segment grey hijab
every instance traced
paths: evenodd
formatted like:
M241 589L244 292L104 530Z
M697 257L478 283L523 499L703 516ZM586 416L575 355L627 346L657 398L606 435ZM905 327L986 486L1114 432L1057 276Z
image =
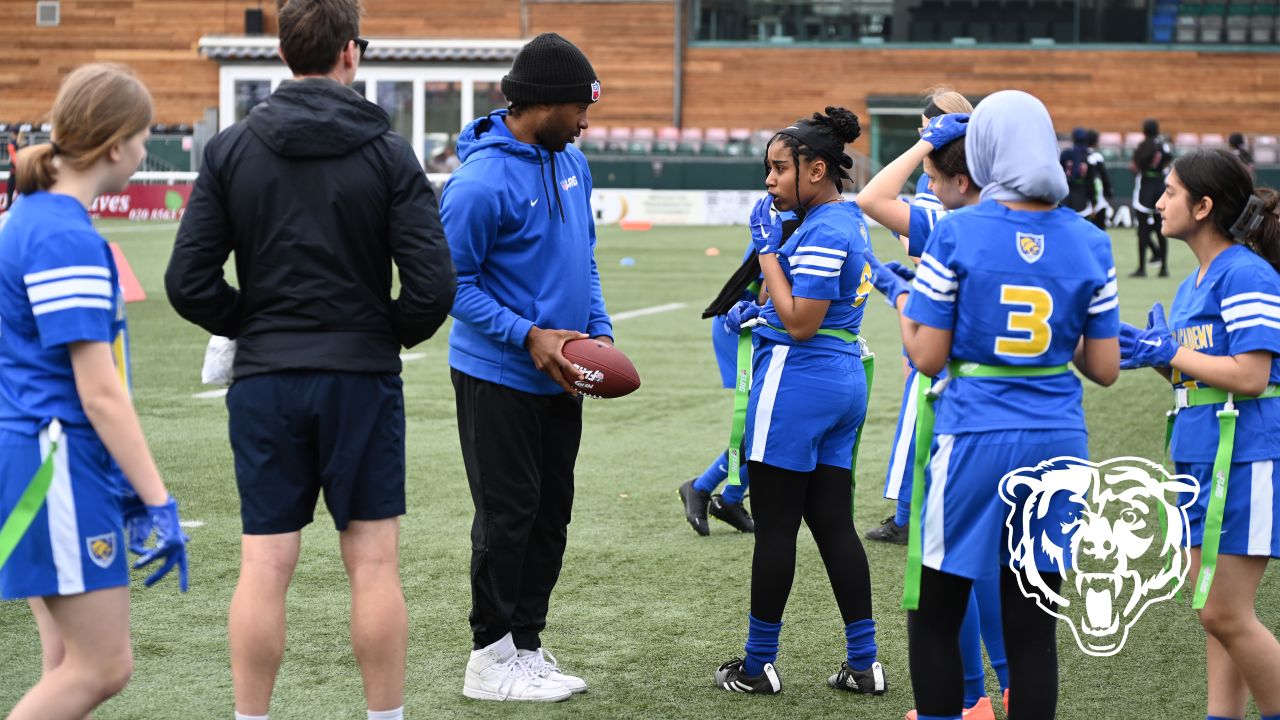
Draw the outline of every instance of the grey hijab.
M1068 195L1068 187L1064 172L1059 162L1059 152L1055 133L1048 111L1039 99L1022 91L1006 90L992 94L980 102L971 116L965 140L967 161L971 177L982 189L980 195L981 200L1025 201L1037 200L1056 204Z

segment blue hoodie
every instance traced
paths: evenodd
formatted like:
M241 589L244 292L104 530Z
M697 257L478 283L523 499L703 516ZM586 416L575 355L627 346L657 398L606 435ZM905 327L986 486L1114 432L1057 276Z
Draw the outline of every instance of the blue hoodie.
M604 305L594 251L596 236L590 202L592 181L585 157L572 144L559 153L518 141L505 126L505 109L470 122L460 135L457 147L462 164L446 184L442 198L442 218L458 277L458 288L451 315L456 319L449 338L449 366L467 375L533 394L548 395L564 392L550 377L536 369L524 343L531 328L570 330L612 337L612 326Z

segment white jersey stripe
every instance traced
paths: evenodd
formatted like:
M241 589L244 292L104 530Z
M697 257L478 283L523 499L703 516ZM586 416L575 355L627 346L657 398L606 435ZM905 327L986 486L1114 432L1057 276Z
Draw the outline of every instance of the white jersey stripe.
M945 498L949 469L950 456L954 443L955 435L940 434L935 437L938 445L937 452L930 458L929 481L925 503L925 515L923 521L923 535L922 564L933 569L940 570L945 557L946 546L944 529L946 517Z
M83 298L71 297L39 304L32 307L33 315L38 316L53 312L76 308L100 309L109 311L114 309L113 301L99 298Z
M903 405L902 416L902 430L894 446L890 461L888 481L885 494L887 499L899 499L906 473L914 471L911 467L907 467L907 457L914 442L914 431L916 419L918 392L916 384L921 376L917 373L913 376L912 389Z
M943 294L936 291L924 284L920 282L918 275L915 281L913 281L912 286L913 291L921 293L927 297L940 302L950 302L954 303L956 300L956 295L952 293Z
M1251 467L1251 496L1250 501L1247 554L1252 555L1271 556L1271 550L1274 513L1273 460L1252 462Z
M1280 322L1262 317L1255 317L1255 318L1226 325L1226 331L1230 333L1240 329L1258 326L1264 326L1276 329L1280 329Z
M836 277L841 274L841 270L816 270L814 269L801 267L792 269L792 275L810 275L822 277Z
M845 251L818 246L807 245L805 246L798 246L795 251L797 253L809 253L814 252L823 253L843 258L847 256L849 252Z
M24 275L24 281L27 286L47 281L77 276L110 278L110 270L106 266L69 266L31 273Z
M1225 298L1220 305L1223 307L1241 302L1257 300L1280 304L1280 296L1272 294L1260 292L1246 292Z
M924 253L921 257L921 262L920 267L927 266L939 275L949 281L957 280L954 272L947 268L928 253Z
M74 296L94 296L108 298L114 298L114 291L109 280L97 279L73 278L29 286L27 292L29 300L33 304L55 299Z
M950 279L937 273L931 266L927 266L922 263L917 269L916 277L926 283L931 287L940 292L947 293L952 292L958 288L958 282L953 279Z
M1228 324L1250 316L1261 316L1280 319L1280 306L1255 301L1237 304L1229 308L1225 307L1221 310L1221 315L1224 321Z
M785 362L790 346L778 344L772 348L768 366L762 381L762 386L754 420L754 430L749 461L764 462L767 439L771 425L772 415Z
M46 500L50 541L57 578L59 595L71 595L84 593L84 579L80 546L81 542L68 462L70 437L64 433L54 457L53 478ZM49 452L50 443L47 428L40 433L40 450L41 460Z
M1094 315L1102 313L1117 307L1118 305L1118 298L1113 297L1112 299L1101 304L1091 305L1088 310L1088 315Z
M836 258L819 255L808 254L798 255L791 256L789 261L792 267L803 265L810 265L823 268L838 269L842 267L844 263L843 259Z

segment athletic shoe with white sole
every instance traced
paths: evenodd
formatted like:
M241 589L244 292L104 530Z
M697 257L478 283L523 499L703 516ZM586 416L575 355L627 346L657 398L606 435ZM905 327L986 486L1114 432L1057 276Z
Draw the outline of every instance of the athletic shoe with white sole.
M563 685L548 679L538 677L519 656L509 633L501 639L484 649L472 651L465 673L463 693L468 698L480 700L557 702L568 699L573 693Z
M720 493L712 496L708 511L710 515L730 525L742 533L754 533L755 528L753 519L742 503L726 503Z
M708 507L711 497L709 493L698 490L693 486L696 479L691 479L679 486L678 493L684 506L687 521L700 536L708 536L710 532L707 518Z
M828 683L830 687L860 694L882 695L889 689L882 665L877 661L865 670L861 671L851 670L846 662L842 664L838 672L829 678Z
M517 655L537 677L553 681L562 685L575 694L587 692L587 684L584 679L562 672L554 655L542 648L535 651L518 650Z
M714 675L716 685L722 689L734 692L756 694L776 694L781 692L782 686L778 672L772 663L766 663L760 675L752 677L746 675L744 669L744 661L739 658L734 658L720 666Z

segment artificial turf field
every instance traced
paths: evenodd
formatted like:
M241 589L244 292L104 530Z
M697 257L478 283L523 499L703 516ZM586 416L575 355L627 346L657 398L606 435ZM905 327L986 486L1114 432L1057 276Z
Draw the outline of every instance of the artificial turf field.
M590 693L556 705L482 703L463 699L460 685L471 642L467 625L471 505L458 445L446 356L446 327L404 369L408 433L408 514L402 523L402 573L411 623L405 712L412 718L899 718L912 706L904 613L899 608L905 547L868 543L880 653L891 685L887 696L863 697L831 690L825 682L844 657L842 624L815 546L802 530L796 579L785 619L779 665L785 692L760 699L715 690L710 675L721 662L743 651L752 539L714 521L712 537L700 538L685 524L676 485L701 471L727 440L730 397L720 384L701 310L736 266L745 238L744 228L669 228L629 232L601 228L597 256L611 313L683 302L681 309L617 320L616 342L635 361L645 385L630 398L587 402L569 545L544 641L566 668L591 682ZM122 245L149 298L129 306L136 404L157 462L186 519L204 522L190 531L191 591L180 595L172 578L148 590L135 572L132 625L137 668L129 688L101 708L96 718L230 718L233 704L226 637L226 614L238 571L239 521L223 400L195 398L207 334L177 317L164 298L162 276L176 226L103 222L104 235ZM1060 718L1203 718L1205 701L1203 635L1184 591L1183 600L1156 604L1135 625L1122 652L1110 659L1085 656L1065 627L1060 629ZM346 632L348 595L333 528L322 506L308 530L289 602L289 642L271 708L274 720L365 717L360 680ZM880 493L902 387L896 319L877 294L869 303L863 330L880 360L859 462L856 520L860 534L893 511ZM1160 459L1168 391L1152 372L1132 371L1111 388L1085 387L1093 459L1132 455ZM10 708L39 675L39 644L25 603L0 603L0 712ZM1128 279L1136 261L1133 230L1113 230L1123 318L1141 326L1152 301L1170 302L1178 282L1195 263L1185 245L1171 240L1172 279ZM1280 628L1280 579L1273 564L1258 597L1262 622L1274 631ZM880 229L873 236L880 257L899 258L901 249ZM988 670L988 689L996 697L995 677Z

